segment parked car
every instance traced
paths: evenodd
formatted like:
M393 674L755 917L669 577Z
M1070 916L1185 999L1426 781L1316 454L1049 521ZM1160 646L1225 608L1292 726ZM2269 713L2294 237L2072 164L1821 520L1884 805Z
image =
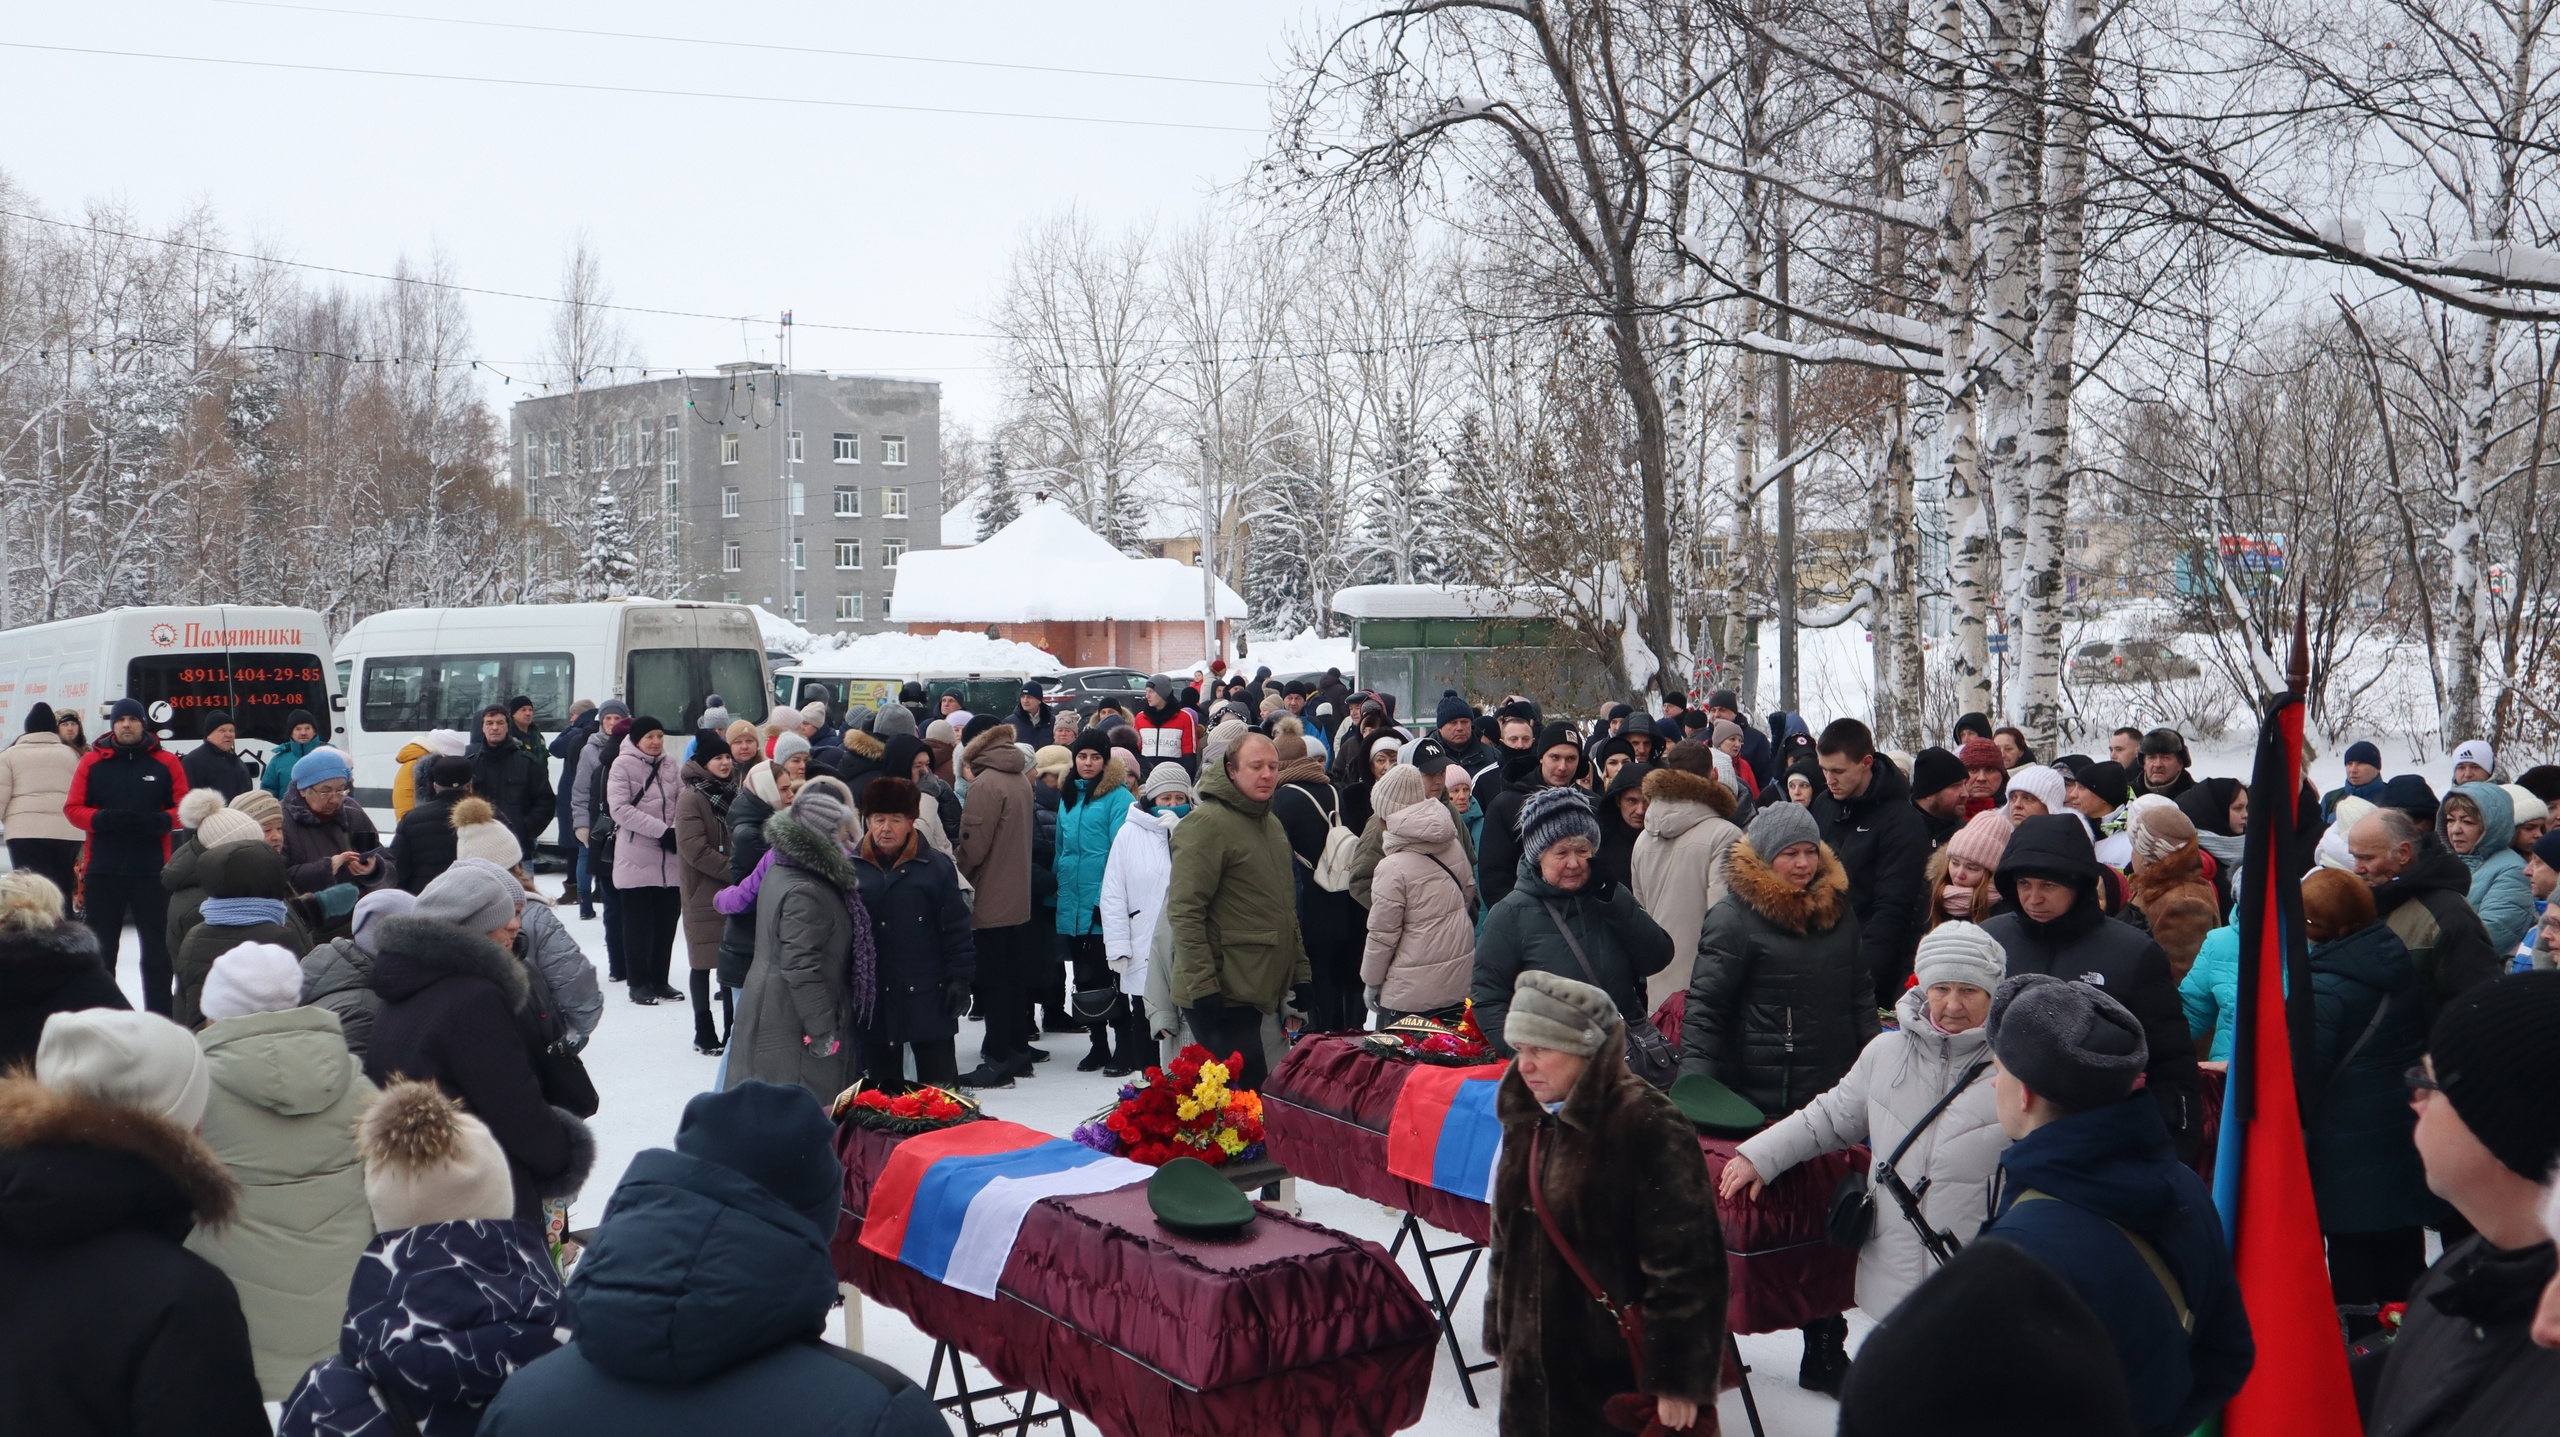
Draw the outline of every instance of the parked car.
M2083 644L2072 653L2068 668L2068 677L2074 684L2152 682L2200 677L2202 668L2158 640L2130 639L2117 642L2094 642Z
M1107 697L1117 700L1125 711L1134 712L1149 680L1149 675L1132 669L1117 667L1069 669L1044 682L1049 686L1052 704L1075 707L1079 712L1089 714L1100 700Z

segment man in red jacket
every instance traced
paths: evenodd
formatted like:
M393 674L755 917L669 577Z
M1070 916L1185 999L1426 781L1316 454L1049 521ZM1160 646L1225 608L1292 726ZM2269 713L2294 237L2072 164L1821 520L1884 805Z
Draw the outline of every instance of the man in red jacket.
M84 918L98 939L102 956L112 973L123 927L129 917L140 934L144 1001L150 1011L166 1015L173 1012L171 959L166 940L168 896L158 877L168 859L176 809L189 788L180 759L162 748L140 703L127 696L109 708L111 732L83 756L70 783L64 810L68 822L89 835L83 864L82 891Z

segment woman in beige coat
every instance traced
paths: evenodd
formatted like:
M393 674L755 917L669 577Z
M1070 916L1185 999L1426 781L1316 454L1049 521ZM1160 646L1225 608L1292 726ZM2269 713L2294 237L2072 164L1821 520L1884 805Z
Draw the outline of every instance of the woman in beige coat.
M1378 781L1373 792L1383 824L1383 854L1373 874L1361 974L1368 1004L1387 1022L1412 1013L1442 1015L1465 1000L1473 974L1475 890L1471 870L1454 817L1446 804L1429 800L1419 770L1399 764Z
M1730 820L1738 805L1734 793L1718 778L1712 751L1693 740L1671 745L1659 766L1643 780L1647 803L1643 832L1637 836L1631 863L1631 887L1638 904L1672 938L1672 962L1646 981L1648 1011L1659 1007L1672 993L1686 990L1693 971L1703 917L1726 895L1726 858L1743 831Z
M68 790L82 753L58 737L50 707L39 702L28 713L25 732L0 752L0 825L13 868L41 873L53 880L69 900L76 892L76 868L85 834L66 819L64 811Z

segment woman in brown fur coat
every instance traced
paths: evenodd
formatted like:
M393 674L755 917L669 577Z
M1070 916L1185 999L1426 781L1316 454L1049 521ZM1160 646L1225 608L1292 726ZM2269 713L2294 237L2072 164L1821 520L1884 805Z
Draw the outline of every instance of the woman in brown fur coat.
M1664 1430L1699 1431L1712 1423L1725 1335L1728 1278L1720 1229L1694 1127L1667 1098L1624 1066L1625 1026L1606 992L1585 983L1532 969L1520 975L1506 1013L1503 1038L1519 1055L1495 1099L1504 1137L1495 1179L1485 1341L1503 1371L1499 1431L1508 1437L1608 1432L1605 1408L1648 1405ZM1532 1149L1546 1213L1612 1302L1642 1307L1641 1376L1615 1320L1593 1297L1551 1241L1530 1196Z

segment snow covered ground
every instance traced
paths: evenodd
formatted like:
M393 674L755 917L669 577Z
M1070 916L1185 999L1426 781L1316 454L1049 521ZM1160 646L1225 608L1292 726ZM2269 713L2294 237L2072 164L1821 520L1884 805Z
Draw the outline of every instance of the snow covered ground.
M670 1146L685 1102L712 1085L719 1060L693 1053L689 1004L633 1005L620 989L608 988L606 1012L585 1055L604 1104L592 1123L599 1149L597 1170L571 1211L573 1226L591 1226L600 1219L613 1187L632 1157L644 1148ZM1097 1073L1079 1074L1072 1067L1085 1050L1080 1035L1042 1040L1055 1057L1013 1090L987 1093L985 1107L991 1114L1062 1136L1109 1101L1117 1084ZM1741 1338L1764 1425L1771 1437L1824 1437L1837 1427L1836 1403L1798 1388L1793 1380L1802 1346L1794 1333ZM1430 1437L1468 1437L1497 1430L1492 1403L1499 1373L1482 1373L1475 1379L1487 1406L1468 1408L1442 1348L1435 1369L1429 1407L1414 1432ZM858 1345L921 1381L926 1372L933 1345L894 1310L864 1299ZM1306 1183L1297 1192L1308 1218L1385 1246L1401 1218L1389 1208ZM574 909L556 910L601 969L605 959L601 924L577 920ZM117 978L139 1008L139 946L129 931L120 956ZM1474 1360L1481 1326L1480 1286L1471 1286L1462 1305L1461 1334ZM1725 1395L1722 1408L1725 1433L1749 1433L1739 1394ZM976 1059L980 1025L964 1022L959 1051L964 1067ZM1852 1349L1869 1325L1860 1313L1850 1314ZM830 1336L842 1340L842 1313L830 1322ZM1402 1261L1419 1286L1419 1270L1409 1252ZM556 892L558 879L545 875L543 887ZM682 952L675 979L682 986Z

